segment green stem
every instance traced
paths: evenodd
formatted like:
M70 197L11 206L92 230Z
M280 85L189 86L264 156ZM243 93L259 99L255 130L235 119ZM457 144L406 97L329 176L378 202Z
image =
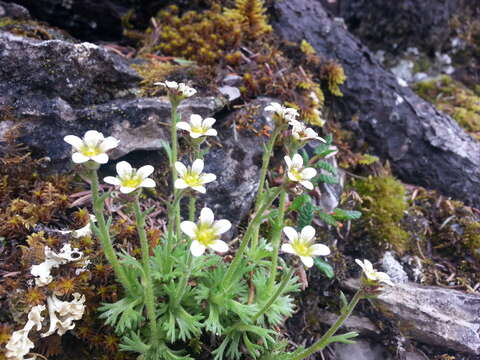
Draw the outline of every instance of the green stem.
M196 198L195 196L191 196L189 199L189 219L190 221L194 221L195 220L196 206Z
M284 221L285 211L286 197L287 193L285 189L282 188L280 195L279 206L279 214L273 230L272 238L272 242L273 252L268 283L268 288L272 289L275 282L278 262L278 258L280 245L281 241L281 235L283 227Z
M260 316L267 312L270 307L275 301L283 292L294 271L294 268L291 268L289 272L284 276L279 286L276 291L264 305L252 318L252 322L255 323Z
M140 240L142 257L143 268L145 277L144 280L144 296L148 319L149 319L151 334L151 340L153 344L157 342L159 336L156 318L155 303L153 288L153 284L150 271L150 262L149 245L145 229L145 214L142 213L140 206L138 195L134 203L134 210L136 218L136 223L138 235Z
M177 162L178 154L178 148L177 131L176 126L178 119L178 115L177 110L179 103L174 101L171 102L172 107L171 120L171 127L170 131L171 139L171 158L172 180L173 188L178 176L177 171L175 167L175 163ZM175 224L176 241L179 241L180 235L180 207L178 202L176 205L171 208L174 214L174 220L171 225ZM169 222L170 225L170 219Z
M105 220L104 213L104 201L99 194L99 182L96 170L90 170L89 175L91 182L92 201L94 213L96 217L97 221L96 229L98 230L97 235L101 243L102 248L106 258L111 265L118 280L129 294L134 294L134 285L129 280L123 268L120 263L115 251L110 237L109 228Z
M330 342L331 338L338 330L342 326L345 321L351 314L358 303L363 297L363 292L360 288L356 293L351 301L338 319L322 337L322 338L310 347L296 355L291 357L290 360L300 360L304 359L313 354L324 349Z
M178 287L178 291L173 302L173 304L174 308L178 307L183 299L192 270L193 262L193 257L190 251L188 246L187 249L187 271L183 273L182 277L180 279Z
M276 199L283 189L279 187L272 191L269 198L265 199L256 212L253 218L249 224L234 258L222 282L225 293L230 289L233 276L236 272L242 258L243 254L254 231L261 221L264 213L266 209L270 207L274 200Z
M283 126L276 126L270 137L262 157L262 165L255 203L255 210L259 209L262 194L265 186L266 178L267 173L270 160L272 156L275 143L278 136L283 130ZM255 250L258 244L259 230L259 226L253 230L253 235L251 245L252 249Z
M167 254L170 254L173 249L174 245L174 226L176 223L176 213L175 209L177 209L181 199L183 196L184 192L176 190L173 203L168 207L168 213L167 236Z

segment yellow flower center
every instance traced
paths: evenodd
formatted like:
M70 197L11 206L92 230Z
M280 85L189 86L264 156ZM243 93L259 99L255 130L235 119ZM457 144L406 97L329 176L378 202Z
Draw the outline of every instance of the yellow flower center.
M312 251L310 243L298 239L298 240L293 241L291 245L297 255L302 256L310 256L312 253Z
M303 178L301 174L301 169L297 168L290 168L289 171L296 180L297 181L301 181Z
M213 228L210 224L203 224L199 223L195 235L196 235L196 239L202 244L207 247L213 243L214 241L218 239L218 237Z
M140 186L142 182L142 178L138 176L133 176L133 177L121 179L121 184L122 186L132 188L136 188Z
M205 133L207 129L203 128L205 127L199 126L195 126L191 127L191 132L202 134L204 134Z
M189 171L184 175L183 179L187 185L191 187L198 186L202 185L202 182L199 175L201 175L200 174L190 171Z
M80 150L81 153L86 156L91 157L101 154L102 152L99 147L93 147L83 146Z

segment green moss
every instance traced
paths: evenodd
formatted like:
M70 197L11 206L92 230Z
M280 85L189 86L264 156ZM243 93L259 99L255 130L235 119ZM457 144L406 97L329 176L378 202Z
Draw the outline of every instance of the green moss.
M356 190L362 198L363 225L370 236L380 244L394 249L400 254L404 253L409 247L409 234L404 230L400 224L408 207L405 196L405 188L403 184L391 176L380 176L376 177L370 177L364 180L355 180L354 185Z
M465 224L463 236L463 241L464 245L472 254L477 260L480 260L480 222L470 222Z
M424 81L415 85L414 90L423 98L435 104L437 108L453 117L463 128L474 136L480 139L480 97L471 90L447 76L442 76L435 79Z

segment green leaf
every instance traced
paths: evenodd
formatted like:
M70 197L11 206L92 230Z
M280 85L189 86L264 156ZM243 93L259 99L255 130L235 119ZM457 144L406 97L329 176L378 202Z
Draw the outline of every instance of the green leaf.
M351 220L355 220L360 218L362 214L361 212L352 210L344 210L340 208L336 208L335 210L334 208L332 215L336 220L340 221Z
M318 212L319 210L318 214L319 218L329 225L336 226L338 225L336 219L331 215L324 212L319 209L321 208L317 208Z
M338 174L337 173L337 170L335 166L334 166L330 163L323 160L319 160L316 164L317 167L322 169L334 175Z
M332 266L329 264L324 260L321 258L317 257L315 258L314 259L314 263L317 268L329 279L333 279L335 274Z
M170 145L167 141L163 140L160 140L160 144L163 148L165 151L169 160L169 163L172 163L172 150Z
M338 184L339 182L339 181L336 177L324 174L320 174L315 177L315 181L316 183L320 182L328 184Z
M314 212L314 207L312 203L311 202L307 202L299 209L298 214L298 226L300 229L306 226L310 225L313 220Z
M306 203L307 202L311 202L311 197L307 194L303 194L299 196L295 198L295 199L291 204L288 209L288 211L298 211L302 205Z
M357 332L350 332L344 334L331 337L328 341L329 343L338 342L346 344L353 344L356 342L352 340L349 340L356 337L359 335Z

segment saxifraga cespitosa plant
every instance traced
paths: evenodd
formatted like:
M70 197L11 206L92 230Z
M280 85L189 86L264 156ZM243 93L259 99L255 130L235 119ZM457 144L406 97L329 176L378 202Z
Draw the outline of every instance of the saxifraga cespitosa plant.
M117 163L117 176L105 177L104 182L117 186L132 206L141 247L141 260L137 259L127 253L114 251L110 230L112 218L105 219L104 201L111 196L110 192L101 193L97 172L100 165L108 162L107 151L119 145L117 140L92 130L87 132L83 139L69 134L64 140L73 146L72 161L83 166L91 183L93 208L98 222L91 225L117 278L124 290L123 298L115 303L102 305L100 316L122 337L121 350L139 353L139 359L152 360L193 359L179 344L192 344L203 334L210 335L217 347L212 352L214 360L241 358L242 354L254 359L301 360L335 342L350 343L357 334L353 332L340 335L334 335L361 299L374 296L381 290L380 282L391 284L388 275L375 271L368 260L356 262L363 268L362 285L350 302L341 294L342 307L340 316L324 336L310 347L287 352L286 344L273 329L293 313L294 305L290 294L300 289L294 270L279 257L280 251L298 256L305 267L314 265L314 256L326 256L331 252L327 246L314 243L315 230L310 224L315 208L307 194L298 196L287 209L287 197L301 193L303 188L312 190L316 181L331 181L328 175L319 174L309 163L332 173L333 171L323 159L335 152L330 139L326 141L297 119L298 111L273 102L264 109L273 116L275 127L265 148L254 212L231 262L226 262L222 256L230 247L219 238L232 227L228 220L215 220L212 210L206 207L196 214L196 194L206 192L205 184L215 180L215 175L203 172L203 156L208 149L201 148L207 136L218 135L212 127L216 119L192 115L189 122L179 121L178 106L185 99L194 95L196 91L184 83L167 82L158 84L166 89L172 105L171 142L162 144L169 158L174 193L168 205L167 231L159 245L150 250L145 230L145 219L153 209L143 211L139 200L142 187L155 187L155 182L149 178L154 169L148 165L135 170L125 161ZM275 142L290 127L290 136L284 140L286 172L281 186L269 187L266 183L266 177ZM177 133L179 129L187 131L194 147L193 162L189 167L178 161ZM331 214L319 214L327 223L359 217L356 213L338 209ZM297 153L310 139L327 143L317 148L315 159ZM300 231L283 223L289 211L297 211ZM259 226L268 218L273 226L268 239L259 238ZM180 199L189 197L188 220L182 221L180 213ZM282 232L289 241L281 244ZM272 211L273 203L278 203L278 208Z

